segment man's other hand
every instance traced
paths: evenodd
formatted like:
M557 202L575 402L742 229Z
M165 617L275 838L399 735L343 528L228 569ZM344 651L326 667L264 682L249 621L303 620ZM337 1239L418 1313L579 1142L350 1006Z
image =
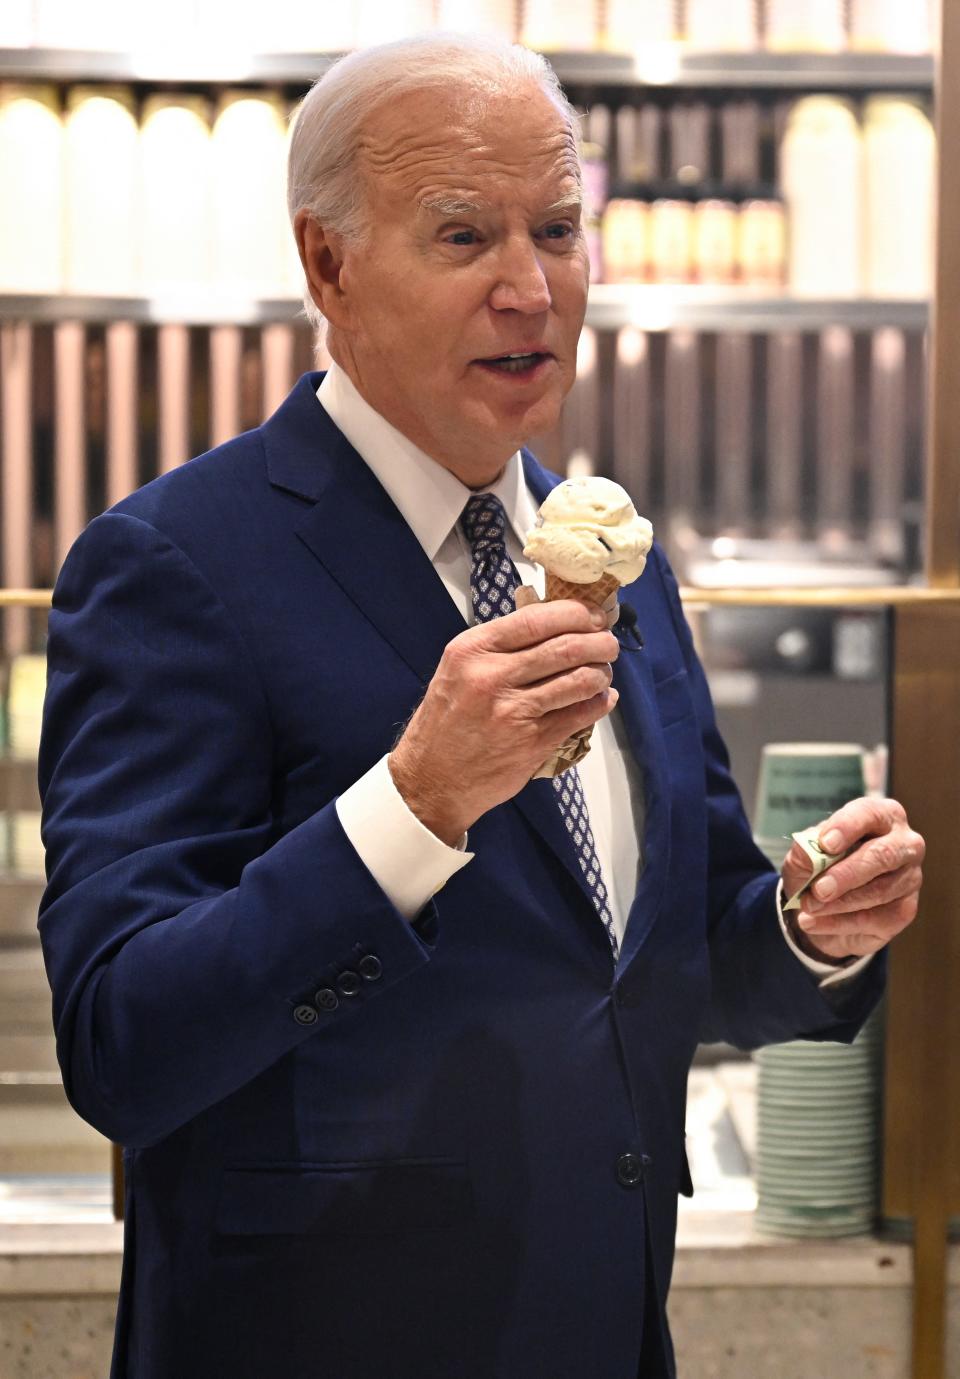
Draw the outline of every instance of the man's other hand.
M617 691L611 688L612 664L620 650L603 610L590 611L574 599L532 604L504 617L468 629L449 642L425 695L387 761L395 784L412 812L443 841L453 846L482 813L514 796L528 782L543 762L573 733L602 719L617 704Z
M893 799L860 798L845 805L820 826L818 840L825 852L838 855L853 847L850 855L837 862L800 897L800 910L788 915L801 948L811 956L833 961L877 953L913 921L917 913L925 848L924 838L910 828L903 806ZM811 874L811 862L795 842L786 856L782 870L785 897L795 894Z

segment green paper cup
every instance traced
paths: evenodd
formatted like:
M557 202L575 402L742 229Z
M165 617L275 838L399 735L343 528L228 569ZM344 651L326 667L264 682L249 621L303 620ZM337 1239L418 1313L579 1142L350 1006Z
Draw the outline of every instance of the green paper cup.
M860 745L845 743L768 743L763 750L758 786L754 823L755 836L768 846L778 839L787 850L791 833L814 825L827 818L844 804L864 794L864 750Z

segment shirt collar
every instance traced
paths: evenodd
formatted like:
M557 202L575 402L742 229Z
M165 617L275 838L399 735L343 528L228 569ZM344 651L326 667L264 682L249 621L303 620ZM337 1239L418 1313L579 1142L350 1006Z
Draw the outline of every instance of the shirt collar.
M371 407L363 398L345 371L332 362L317 391L318 400L341 432L373 472L432 561L450 533L457 526L464 507L473 491L419 448ZM526 485L519 451L509 458L497 481L482 491L494 494L502 501L508 522L522 548L535 521L536 507Z

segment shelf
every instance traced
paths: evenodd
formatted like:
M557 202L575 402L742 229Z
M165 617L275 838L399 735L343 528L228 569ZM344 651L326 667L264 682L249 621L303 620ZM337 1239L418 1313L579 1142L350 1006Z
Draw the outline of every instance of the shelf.
M929 315L929 305L923 301L854 299L818 299L786 295L774 296L750 289L596 284L591 289L586 323L600 330L616 329L629 325L651 332L682 328L707 331L732 331L758 333L819 331L837 325L856 330L871 330L892 326L907 330L925 330Z
M546 55L563 83L573 86L653 86L665 88L745 88L775 90L933 90L934 60L931 56L853 53L828 54L714 53L685 51L681 44L654 45L635 54L557 53ZM336 54L245 54L213 49L193 54L182 50L111 53L29 48L0 50L0 79L19 80L160 82L165 83L257 83L305 85L317 80L335 59Z
M932 606L960 607L960 588L937 588L924 585L905 585L796 587L782 585L762 588L712 588L685 586L680 591L683 603L701 607L769 607L773 606L827 608L872 608ZM37 765L32 761L23 766L20 761L0 757L0 787L9 793L22 787L32 800ZM52 590L31 590L35 606L51 606ZM3 776L4 764L12 783L5 783Z
M931 56L850 53L830 54L714 53L685 51L681 45L664 45L629 55L575 53L547 55L562 82L575 85L743 88L781 90L933 90L934 60Z
M745 289L597 284L591 288L586 324L603 331L633 325L650 333L678 328L766 333L817 331L836 325L867 331L889 326L921 332L928 325L929 305L921 301L846 299L823 300L769 295ZM171 324L194 325L264 325L274 323L305 323L300 299L256 300L233 295L214 296L195 293L181 297L139 298L64 296L0 295L0 320L52 324L67 320L94 324L121 320L143 325Z

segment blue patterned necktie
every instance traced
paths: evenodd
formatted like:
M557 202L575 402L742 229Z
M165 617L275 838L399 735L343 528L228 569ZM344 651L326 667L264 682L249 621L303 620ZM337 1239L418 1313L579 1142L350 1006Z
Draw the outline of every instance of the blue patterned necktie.
M472 551L471 593L476 622L486 622L515 611L514 591L521 582L505 546L506 515L502 504L496 496L487 493L476 495L468 500L461 517L461 525ZM574 765L552 780L559 808L572 842L593 903L606 929L615 962L619 955L619 946L609 905L608 892L602 876L579 774Z

